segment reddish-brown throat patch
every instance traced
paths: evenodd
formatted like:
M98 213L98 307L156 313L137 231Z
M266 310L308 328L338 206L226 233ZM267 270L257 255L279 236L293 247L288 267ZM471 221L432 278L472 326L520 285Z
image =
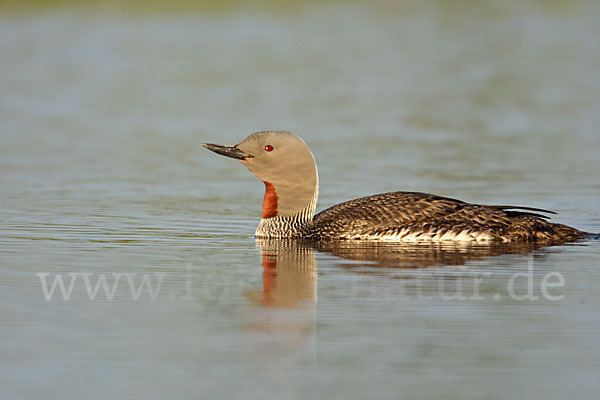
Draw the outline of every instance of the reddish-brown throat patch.
M278 199L276 191L274 186L270 182L264 181L265 187L266 188L264 197L263 202L263 207L262 218L266 219L267 218L272 218L278 216Z

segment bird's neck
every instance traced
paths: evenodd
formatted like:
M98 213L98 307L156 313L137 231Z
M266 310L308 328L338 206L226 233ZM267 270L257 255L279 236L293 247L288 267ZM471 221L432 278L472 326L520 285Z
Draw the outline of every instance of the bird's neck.
M288 179L277 183L265 182L265 193L263 201L263 209L262 218L255 233L257 238L280 238L297 236L306 228L312 224L317 202L319 189L318 180L318 175L315 168L314 174L305 179L300 180Z

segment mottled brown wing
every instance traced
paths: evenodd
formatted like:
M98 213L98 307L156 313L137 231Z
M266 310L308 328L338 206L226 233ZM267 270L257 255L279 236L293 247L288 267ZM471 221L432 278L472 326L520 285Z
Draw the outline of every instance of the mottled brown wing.
M527 241L548 240L559 237L554 228L558 225L544 221L544 217L531 211L545 212L545 210L510 206L486 206L466 203L459 200L429 194L414 192L391 192L357 199L339 204L325 210L316 215L314 221L315 232L319 232L318 236L328 238L342 237L351 238L392 235L403 230L413 233L428 232L436 232L441 235L447 232L467 232L484 233L491 238L504 241L509 240Z
M354 222L353 226L358 227L389 224L404 225L422 221L436 219L457 212L469 204L458 200L422 193L412 192L391 192L355 199L335 205L315 215L315 223L324 224L332 225L341 224L345 226L349 223Z

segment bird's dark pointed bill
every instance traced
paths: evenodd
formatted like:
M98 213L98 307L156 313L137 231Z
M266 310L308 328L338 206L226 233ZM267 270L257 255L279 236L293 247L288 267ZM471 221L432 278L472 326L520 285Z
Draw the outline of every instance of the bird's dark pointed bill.
M218 154L233 158L240 160L244 160L248 158L252 158L253 156L241 150L235 146L218 145L216 144L203 143L202 146Z

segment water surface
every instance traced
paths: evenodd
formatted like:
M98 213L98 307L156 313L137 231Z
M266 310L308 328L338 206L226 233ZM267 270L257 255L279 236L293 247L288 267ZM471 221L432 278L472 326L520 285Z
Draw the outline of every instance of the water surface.
M299 243L254 241L253 232L259 220L263 185L237 163L212 154L198 145L203 142L237 143L253 130L286 129L297 132L313 150L319 166L321 189L318 210L358 196L394 190L423 191L480 203L529 205L559 211L554 220L599 233L600 67L598 5L594 2L507 2L471 6L455 1L439 5L323 4L279 10L234 9L219 13L130 14L62 9L0 16L0 222L0 381L5 398L402 398L595 398L599 368L600 244L585 242L548 248L495 249L449 245L315 248ZM49 291L57 275L74 288L66 301L58 285L51 296L42 289L45 278ZM109 293L100 284L92 301L89 292L105 276ZM544 279L554 286L542 291Z

